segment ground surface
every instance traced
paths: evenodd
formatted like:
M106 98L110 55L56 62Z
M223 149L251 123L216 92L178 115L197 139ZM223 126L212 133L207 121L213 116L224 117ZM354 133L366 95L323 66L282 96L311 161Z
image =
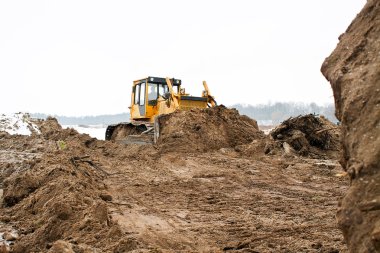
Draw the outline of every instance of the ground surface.
M266 157L260 160L241 157L232 151L226 153L216 152L211 154L178 156L171 154L160 157L157 164L127 164L113 171L117 176L109 177L106 181L116 202L128 204L110 205L112 217L119 222L124 231L133 233L141 240L160 249L184 250L198 252L208 250L246 250L250 252L339 252L344 249L341 233L336 227L335 214L338 201L346 189L346 182L334 175L340 172L340 166L334 161L327 161L302 159L291 162L279 157Z
M6 241L14 252L95 252L144 252L345 252L346 248L341 234L336 225L335 215L338 203L348 186L348 179L343 175L340 166L335 159L313 159L296 154L294 150L265 154L263 150L270 137L264 135L252 124L252 138L248 144L229 146L205 152L184 152L184 145L181 152L153 145L126 145L98 140L69 129L61 129L54 119L39 123L42 135L14 136L4 133L0 135L0 165L4 192L3 207L0 211L1 232L15 232L19 237L14 241ZM233 124L246 124L247 119L232 112L225 113L236 118ZM225 143L231 143L228 129Z

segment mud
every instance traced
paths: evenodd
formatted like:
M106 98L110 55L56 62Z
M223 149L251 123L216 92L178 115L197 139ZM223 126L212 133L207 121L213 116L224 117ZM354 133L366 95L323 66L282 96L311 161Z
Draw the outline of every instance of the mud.
M187 147L182 142L184 137L175 138L168 132L158 145L126 145L115 142L97 140L72 129L62 129L53 117L39 123L41 135L27 136L0 134L0 148L1 182L4 193L2 207L0 211L0 232L17 231L19 236L8 248L13 252L228 252L345 252L346 248L335 221L338 201L347 189L348 181L341 172L339 163L333 159L313 159L301 156L265 155L264 150L268 137L258 130L255 121L240 115L235 111L221 107L210 110L188 112L181 119L194 119L193 124L184 125L182 121L176 122L172 116L165 122L173 122L171 130L178 132L174 126L181 127L184 135L191 138ZM202 125L207 115L213 120L208 131ZM215 140L209 143L202 134ZM173 145L179 145L177 149L169 148ZM178 112L177 119L184 112Z
M380 159L380 127L379 123L380 115L380 45L379 41L380 27L380 2L376 0L369 0L361 11L343 34L339 37L340 41L333 53L323 62L322 72L330 82L333 89L336 107L336 116L342 123L343 157L340 162L350 176L352 183L340 206L338 213L338 221L349 247L350 252L380 252Z

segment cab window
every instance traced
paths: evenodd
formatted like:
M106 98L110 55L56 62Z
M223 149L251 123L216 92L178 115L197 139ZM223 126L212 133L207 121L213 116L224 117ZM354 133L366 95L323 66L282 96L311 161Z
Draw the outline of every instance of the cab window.
M158 85L153 83L148 83L148 103L149 101L153 101L157 100L158 96Z
M164 93L164 85L163 84L159 84L158 88L159 96L162 96Z
M138 86L140 86L140 92L139 101L139 105L145 105L145 83L142 83Z
M159 90L158 89L159 94L157 95L161 96L168 92L169 92L168 86L164 84L159 84L159 88L158 86Z
M140 88L140 84L139 84L135 86L134 89L134 104L139 104L139 96Z

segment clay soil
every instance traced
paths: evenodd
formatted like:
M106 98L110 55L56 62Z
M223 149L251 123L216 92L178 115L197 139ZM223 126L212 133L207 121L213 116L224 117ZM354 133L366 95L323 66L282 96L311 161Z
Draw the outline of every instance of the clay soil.
M350 176L352 183L340 206L337 217L339 225L348 244L350 252L380 252L380 112L380 26L380 0L368 0L363 8L347 29L339 38L340 42L332 53L324 62L321 69L326 78L330 81L334 94L336 109L336 115L342 124L342 135L343 153L341 164Z
M18 235L12 241L9 250L13 252L347 252L341 232L337 228L335 217L338 203L348 186L348 179L341 175L341 167L335 159L318 159L285 152L274 154L265 154L265 146L274 141L257 129L255 122L240 115L235 111L222 107L206 111L194 111L182 117L192 117L196 114L201 116L194 120L195 125L204 120L202 115L208 114L216 124L208 125L213 132L222 121L225 128L232 125L234 129L229 129L210 150L205 150L205 144L201 143L198 152L183 152L184 148L177 152L162 143L158 145L128 145L94 139L87 135L79 134L74 129L62 129L54 118L39 123L42 134L30 136L13 136L3 132L0 136L0 157L1 179L3 191L0 232L12 232ZM238 133L239 129L245 134L250 134L249 141L245 138L230 138ZM183 130L185 135L194 136L190 131L200 132L196 127ZM179 119L177 114L174 118L167 118L167 122ZM200 126L206 136L210 133ZM189 141L192 148L196 138Z

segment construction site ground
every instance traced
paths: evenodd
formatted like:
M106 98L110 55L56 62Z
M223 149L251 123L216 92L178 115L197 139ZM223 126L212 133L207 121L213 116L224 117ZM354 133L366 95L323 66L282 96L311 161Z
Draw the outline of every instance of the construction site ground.
M334 175L341 171L335 161L300 159L290 161L280 157L271 157L259 159L241 157L232 151L192 155L180 155L170 154L160 157L157 164L140 163L125 165L111 172L118 174L106 180L116 204L110 205L112 217L121 225L124 231L132 233L141 240L160 249L197 252L210 251L275 252L341 252L344 248L340 231L336 228L335 215L338 201L346 189L346 182Z
M229 146L191 152L185 152L183 148L178 151L159 145L127 145L114 142L96 140L85 134L80 134L72 129L62 129L53 118L39 123L41 133L30 136L10 135L4 132L0 133L0 162L2 187L4 192L0 214L0 228L4 247L13 252L327 252L346 252L346 247L341 233L336 224L337 205L350 184L336 158L312 158L306 155L298 155L294 150L278 152L265 152L268 142L275 142L254 127L257 135L246 144L239 143ZM4 237L7 232L15 235L10 241ZM238 115L234 124L238 124L240 119Z

